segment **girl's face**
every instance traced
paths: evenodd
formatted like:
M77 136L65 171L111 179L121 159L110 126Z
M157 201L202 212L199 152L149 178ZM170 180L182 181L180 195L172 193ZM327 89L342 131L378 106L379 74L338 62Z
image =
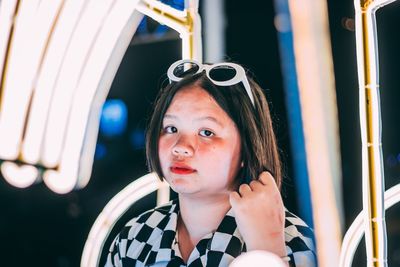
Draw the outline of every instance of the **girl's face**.
M208 93L200 87L192 86L180 90L174 97L163 119L162 131L159 141L159 157L164 178L168 181L173 190L180 194L195 196L210 196L225 195L231 191L234 180L240 168L241 162L241 145L239 132L234 122Z

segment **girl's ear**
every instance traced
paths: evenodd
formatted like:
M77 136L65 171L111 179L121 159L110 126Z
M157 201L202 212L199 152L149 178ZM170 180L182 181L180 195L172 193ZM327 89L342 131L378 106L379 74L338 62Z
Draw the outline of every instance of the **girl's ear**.
M244 166L244 162L242 160L240 166L242 169Z

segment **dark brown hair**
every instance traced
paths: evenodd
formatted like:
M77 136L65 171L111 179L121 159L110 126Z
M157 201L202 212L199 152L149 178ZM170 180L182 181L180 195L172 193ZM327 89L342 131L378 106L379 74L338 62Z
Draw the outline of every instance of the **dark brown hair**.
M257 178L262 171L269 171L273 176L280 189L282 177L281 165L276 139L274 134L270 112L264 93L258 84L252 79L248 77L251 89L254 96L255 105L253 106L242 84L238 84L231 86L217 86L212 83L204 72L191 76L187 77L178 82L170 84L163 88L158 94L150 120L146 134L146 154L149 170L157 173L159 177L163 177L158 154L158 143L162 129L162 124L164 116L175 94L182 89L191 86L199 86L209 93L234 122L236 125L241 137L241 159L244 164L235 179L237 186L243 183L247 183Z

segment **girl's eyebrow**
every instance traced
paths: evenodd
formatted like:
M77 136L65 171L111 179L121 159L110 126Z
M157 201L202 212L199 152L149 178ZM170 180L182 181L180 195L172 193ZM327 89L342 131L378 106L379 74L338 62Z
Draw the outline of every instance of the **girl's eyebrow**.
M203 117L197 118L196 121L210 120L211 121L217 124L221 127L223 127L223 125L217 118L210 116L205 116Z
M208 120L213 122L217 124L221 127L225 126L216 118L212 116L203 116L205 117L200 117L195 119L195 121L201 121ZM175 115L167 114L165 114L164 117L164 119L168 119L179 120L179 117Z
M167 118L172 119L178 119L178 117L174 115L166 114L165 114L163 119Z

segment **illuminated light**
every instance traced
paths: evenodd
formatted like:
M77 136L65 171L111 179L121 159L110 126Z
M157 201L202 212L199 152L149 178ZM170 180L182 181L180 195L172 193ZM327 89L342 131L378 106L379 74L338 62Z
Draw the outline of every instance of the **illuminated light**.
M165 204L169 199L169 185L165 182L161 182L157 175L155 173L151 173L137 179L127 186L111 199L97 218L90 231L83 250L81 261L81 266L90 267L98 266L103 246L114 225L119 219L136 201L149 194L157 190L157 205Z
M69 116L69 126L66 132L65 144L60 163L60 172L70 172L74 170L74 174L76 178L76 187L81 188L85 186L90 179L91 169L98 131L101 108L106 98L113 79L125 52L138 25L144 15L134 11L138 1L117 1L108 12L108 16L104 21L101 29L97 35L96 41L91 48L90 55L88 55L87 60L72 103ZM79 157L79 161L75 160Z
M330 40L327 6L326 1L316 1L312 0L304 1L288 0L289 8L292 21L293 41L300 98L303 126L313 212L313 218L316 241L316 249L319 265L337 267L342 237L343 214L340 151L336 96Z
M80 79L84 78L83 73L83 69L87 63L88 57L96 40L97 35L103 24L109 10L112 6L112 0L97 1L91 0L88 4L83 13L74 32L59 73L59 77L55 86L49 112L48 123L45 134L44 147L44 151L42 159L43 163L47 166L56 167L61 160L61 155L66 136L65 136L68 123L71 118L71 107L73 104L74 98L79 91L76 90ZM85 90L91 90L86 87ZM81 129L76 130L81 132Z
M96 160L100 160L100 159L104 158L107 153L107 146L106 148L105 144L99 143L97 143L95 151L95 156L94 156Z
M35 92L33 96L28 120L26 130L26 135L22 145L22 159L27 162L33 164L41 161L42 145L44 142L44 134L52 96L56 80L59 74L60 67L65 57L65 53L68 47L72 35L78 21L81 13L85 6L86 1L66 1L59 15L56 26L53 31L52 36L48 44L41 68L39 71L35 88Z
M138 1L118 1L108 10L108 14L102 22L102 26L97 33L86 59L84 66L80 75L79 83L75 85L74 95L71 99L68 117L68 126L64 126L65 132L64 146L61 154L59 167L57 172L62 178L75 180L70 183L55 178L57 173L45 173L44 182L51 188L60 188L60 192L69 187L74 184L76 188L81 188L86 185L90 178L91 170L99 125L99 121L100 111L119 65L131 39L125 37L133 35L143 15L134 11ZM69 79L66 75L62 80ZM122 41L121 36L124 37Z
M19 11L16 17L12 43L13 45L10 49L9 54L7 71L5 73L3 92L3 101L1 106L0 131L3 136L0 136L0 147L4 147L4 151L8 151L9 154L2 154L2 158L10 158L14 159L18 156L26 118L36 78L36 71L41 65L44 49L48 40L51 29L56 16L60 0L43 4L39 4L40 1L21 1Z
M340 258L339 267L352 267L353 258L359 243L365 232L364 223L364 211L362 211L356 218L351 225L344 236L342 245L341 250ZM387 210L396 204L400 202L400 183L388 189L384 194L384 209Z
M24 1L19 4L19 10L15 18L14 23L13 38L8 53L8 57L4 71L2 92L0 110L0 148L1 146L0 157L3 159L8 159L13 160L17 158L19 153L19 147L21 140L24 124L25 116L29 103L29 99L31 94L32 76L32 69L35 62L35 52L31 55L26 45L30 45L28 40L34 39L33 32L29 27L33 22L34 12L31 11L36 9L39 1Z
M141 21L137 29L137 35L143 34L147 34L148 33L147 26L147 19L149 18L145 17L141 20Z
M3 68L5 67L3 64L5 61L9 39L14 20L14 14L17 3L17 0L10 0L8 1L0 1L0 79L3 72ZM1 89L1 85L0 83L0 87ZM0 98L1 100L1 95Z
M184 0L164 0L160 1L162 2L169 5L170 6L176 9L180 10L184 10L185 6L184 4Z
M68 193L74 189L76 185L76 179L77 173L73 171L75 171L75 169L71 170L65 170L65 168L62 172L53 170L46 170L43 174L43 180L46 185L54 192L58 194L64 194Z
M66 193L75 188L83 188L88 182L90 177L99 125L100 111L122 58L143 15L136 7L139 1L122 0L84 1L53 1L49 4L45 1L33 0L31 1L0 1L0 22L0 41L0 54L6 64L1 66L4 70L4 88L10 88L14 90L2 90L0 110L0 160L16 160L16 161L44 167L43 180L49 188L58 193ZM182 11L175 10L157 1L143 0L144 9L151 10L156 6L158 10L153 13L178 22L181 34L186 36L182 40L186 49L182 54L188 58L201 59L201 39L200 24L200 18L197 12L198 1L188 1L188 10ZM21 3L14 20L15 3ZM8 40L11 35L10 29L13 29L13 38L8 47ZM183 18L171 18L178 13ZM151 9L147 2L153 4Z
M173 29L179 33L182 40L182 59L195 59L202 63L201 24L201 20L199 14L197 13L198 7L198 1L189 1L187 9L183 11L175 9L168 5L161 3L163 2L152 0L145 0L139 3L137 8L140 12L169 27Z
M133 148L136 149L143 149L145 144L145 131L142 129L134 129L131 134L130 137L130 142Z
M154 33L156 36L160 37L166 33L168 29L168 27L164 25L158 25L158 27L156 29Z
M171 17L182 21L186 18L187 14L188 13L184 10L178 10L168 5L161 2L162 1L150 0L146 0L144 1L143 2L143 6L141 3L138 7L138 10L144 13L150 12L155 8L165 14L170 14L170 16L166 17L167 16L161 17L160 15L160 20L156 20L161 23L164 22L169 22L166 25L174 29L180 28L178 27L174 27L167 25L172 22ZM174 26L182 26L179 22ZM147 9L147 4L150 9ZM154 19L153 15L151 17Z
M379 83L378 52L378 39L375 14L378 9L394 1L395 0L378 0L368 1L354 0L355 14L356 44L359 92L359 111L362 148L362 186L363 208L367 262L367 266L387 266L387 239L384 204L384 175L381 136L381 117Z
M37 180L38 176L39 173L37 168L33 166L29 165L22 165L20 166L12 162L6 162L8 161L1 163L1 171L6 181L12 185L19 188L25 188L31 185Z
M106 136L111 137L115 136L120 135L126 130L127 122L127 113L128 113L126 105L122 100L116 99L111 99L113 100L108 100L104 103L101 116L100 125L100 133Z
M355 30L355 20L351 18L345 18L347 17L343 18L342 17L341 23L343 28L349 31L350 31L354 32Z
M149 0L142 3L139 3L137 9L142 13L152 18L157 21L161 24L167 25L169 27L186 36L187 29L184 23L187 15L186 11L179 11L173 8L158 1ZM172 19L164 16L161 12L159 13L153 9L153 7L158 10L162 10L172 15L172 17L177 19ZM180 37L183 39L183 36ZM149 6L145 5L148 4Z
M279 267L283 267L287 266L281 258L274 254L267 251L257 250L253 251L252 251L244 253L239 256L233 260L229 266L230 267L245 267L249 266L256 267L263 267L268 266Z
M227 56L226 47L226 22L225 1L206 0L202 0L202 12L204 15L202 19L203 26L205 34L203 38L204 50L204 62L222 62L226 61L226 54Z

